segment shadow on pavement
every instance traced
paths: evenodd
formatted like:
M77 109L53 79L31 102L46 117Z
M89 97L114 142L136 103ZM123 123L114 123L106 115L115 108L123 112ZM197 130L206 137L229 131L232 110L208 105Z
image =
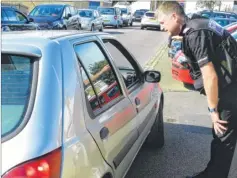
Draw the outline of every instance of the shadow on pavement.
M163 148L155 150L151 148L145 142L137 156L126 177L125 178L162 178L185 178L185 176L198 172L204 169L209 160L210 152L210 145L212 137L212 133L211 128L203 127L199 126L185 125L169 123L165 123L165 144Z

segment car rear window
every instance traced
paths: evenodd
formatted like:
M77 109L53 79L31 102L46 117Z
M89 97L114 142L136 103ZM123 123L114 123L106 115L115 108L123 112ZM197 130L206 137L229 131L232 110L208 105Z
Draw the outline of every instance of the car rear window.
M149 13L151 12L145 14L147 15L145 16L150 17L155 17L155 13Z
M1 88L2 94L1 98L2 120L2 131L1 136L3 137L15 131L19 126L23 120L28 104L29 98L31 91L32 80L33 74L33 60L28 57L19 56L6 54L2 54L1 57Z
M115 13L115 12L114 8L100 8L99 10L100 14L107 15L114 15Z

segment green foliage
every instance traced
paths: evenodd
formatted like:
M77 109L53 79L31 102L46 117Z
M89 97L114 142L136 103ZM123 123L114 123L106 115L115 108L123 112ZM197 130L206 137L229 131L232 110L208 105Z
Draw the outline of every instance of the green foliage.
M213 0L209 1L203 0L198 0L196 4L198 7L202 8L206 8L210 10L212 10L217 6L221 7L219 6L221 6L221 1L219 0Z

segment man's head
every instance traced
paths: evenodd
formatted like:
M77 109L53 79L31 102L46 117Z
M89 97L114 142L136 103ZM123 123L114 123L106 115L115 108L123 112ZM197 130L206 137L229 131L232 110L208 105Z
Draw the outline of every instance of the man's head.
M177 35L179 34L181 30L184 23L185 16L186 16L183 8L178 2L174 1L166 1L162 3L157 10L156 14L157 14L159 22L164 26L165 30L169 32L172 36Z

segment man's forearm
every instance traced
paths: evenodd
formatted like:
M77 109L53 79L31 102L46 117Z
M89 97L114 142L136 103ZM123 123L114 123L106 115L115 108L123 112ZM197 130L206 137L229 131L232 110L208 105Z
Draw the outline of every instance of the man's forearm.
M207 97L208 107L211 108L217 108L219 98L218 95L218 77L216 76L213 76L209 77L203 78L205 91Z

